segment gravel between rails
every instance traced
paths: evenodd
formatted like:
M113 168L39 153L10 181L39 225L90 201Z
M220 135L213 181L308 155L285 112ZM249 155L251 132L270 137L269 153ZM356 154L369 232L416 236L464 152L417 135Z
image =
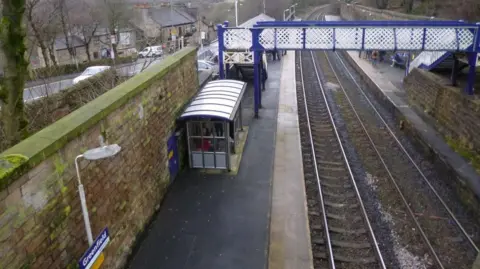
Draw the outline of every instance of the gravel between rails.
M342 78L341 82L369 134L376 145L379 152L403 193L441 262L445 268L470 268L476 253L460 233L453 222L449 218L445 210L424 184L419 173L411 163L375 113L357 90L356 86L345 72L334 54L330 52L330 57L333 67L338 76ZM419 233L392 183L376 152L371 144L341 88L328 92L336 100L337 106L345 123L349 137L355 147L368 174L371 186L376 192L379 199L379 209L390 224L392 228L397 258L402 268L438 268L433 257L428 250ZM316 56L324 77L323 84L341 85L333 72L324 52L317 52ZM432 177L432 171L428 171L427 177Z
M364 218L344 159L332 123L315 73L311 54L307 52L303 57L298 54L302 58L305 91L318 171L321 189L320 190L316 176L305 107L305 100L302 85L302 78L300 72L300 62L297 56L297 95L304 167L304 175L306 184L307 202L309 210L309 222L312 240L312 248L315 268L329 268L329 254L326 229L331 239L333 255L335 260L335 265L339 268L353 268L357 269L366 268L372 269L380 267L371 239L368 227ZM319 191L321 191L328 221L328 229L324 226L322 205Z

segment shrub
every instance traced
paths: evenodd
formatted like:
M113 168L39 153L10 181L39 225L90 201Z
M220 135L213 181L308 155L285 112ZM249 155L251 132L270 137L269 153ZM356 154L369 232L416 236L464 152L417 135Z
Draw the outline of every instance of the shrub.
M111 89L123 81L118 78L115 70L109 70L101 73L84 80L74 85L59 92L40 99L25 103L25 112L29 123L27 127L28 134L32 135L42 129L89 102ZM12 145L7 144L5 140L1 122L0 123L0 153Z

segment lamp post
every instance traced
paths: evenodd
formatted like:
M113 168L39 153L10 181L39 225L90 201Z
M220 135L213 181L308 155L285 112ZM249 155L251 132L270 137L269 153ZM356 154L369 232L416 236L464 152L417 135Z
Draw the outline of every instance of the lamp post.
M238 0L235 0L235 18L236 22L235 26L238 27Z
M115 144L111 144L113 145L108 145L101 147L88 150L84 154L78 155L75 159L75 164L77 176L78 184L78 189L80 196L83 217L89 245L93 245L93 238L91 228L86 201L85 192L83 185L81 181L80 172L79 168L78 161L81 158L92 161L111 157L115 156L121 149L120 145Z
M239 5L238 0L235 0L235 22L236 22L235 26L238 27L238 5L243 6L243 5L241 2ZM228 11L230 11L229 9Z

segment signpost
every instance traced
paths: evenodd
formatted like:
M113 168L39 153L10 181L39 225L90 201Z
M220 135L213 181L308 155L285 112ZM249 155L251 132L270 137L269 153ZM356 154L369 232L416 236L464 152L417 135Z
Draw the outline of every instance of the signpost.
M79 261L79 269L98 269L104 260L104 255L102 252L105 248L110 240L108 230L106 227L95 240L82 257Z

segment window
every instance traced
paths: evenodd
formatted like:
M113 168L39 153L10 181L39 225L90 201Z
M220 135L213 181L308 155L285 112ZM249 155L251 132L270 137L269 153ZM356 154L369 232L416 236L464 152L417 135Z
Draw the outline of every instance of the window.
M193 151L213 152L214 152L214 140L211 138L191 138L191 147Z
M131 33L127 32L125 33L120 33L120 37L119 44L122 45L130 45L131 37Z
M226 141L224 138L218 138L216 139L215 140L215 151L218 152L227 152Z
M189 121L187 124L189 138L190 160L191 167L200 168L219 168L223 169L227 168L228 160L228 146L229 140L226 136L225 122L221 121L210 121Z
M215 122L214 125L215 136L218 137L223 137L225 136L224 123L222 122Z
M201 136L201 126L199 122L190 122L189 125L189 135L192 136Z

